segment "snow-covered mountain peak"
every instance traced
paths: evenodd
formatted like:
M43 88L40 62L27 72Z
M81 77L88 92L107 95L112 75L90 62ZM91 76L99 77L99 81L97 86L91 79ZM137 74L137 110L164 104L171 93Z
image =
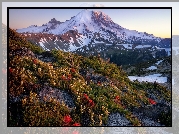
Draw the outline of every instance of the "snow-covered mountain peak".
M44 45L50 50L49 44L54 46L54 43L57 49L61 49L67 51L73 51L81 47L86 45L95 43L114 44L139 44L150 45L154 46L154 45L159 43L162 39L151 34L149 34L145 32L139 32L135 30L130 30L126 28L124 28L118 24L113 22L111 18L103 12L96 10L92 10L84 9L75 16L72 17L64 22L57 21L54 17L48 22L47 23L40 26L33 25L29 27L17 30L18 33L25 33L25 34L29 33L29 34L33 33L37 34L37 37L33 36L33 38L37 38L38 39L38 43L41 42L44 44L48 44L49 45ZM48 40L43 42L40 39L42 34L44 35L43 40L44 39ZM39 39L38 35L39 33L40 37ZM162 45L164 43L161 43L161 47ZM49 36L53 35L53 37ZM56 38L58 38L58 42L57 40Z
M104 13L100 11L93 11L94 16L97 18L101 18L105 21L112 21L112 20L109 16Z
M75 20L82 23L86 23L91 21L91 16L92 12L86 9L84 10L83 10L74 17Z

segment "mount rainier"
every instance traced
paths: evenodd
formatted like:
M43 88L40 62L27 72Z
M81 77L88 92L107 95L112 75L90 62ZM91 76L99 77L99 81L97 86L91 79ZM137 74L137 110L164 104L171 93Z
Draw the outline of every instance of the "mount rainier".
M26 28L19 29L15 30L22 35L20 36L22 36L31 42L36 44L36 45L40 46L45 50L59 49L64 51L68 51L72 52L77 50L90 44L95 44L102 43L106 45L113 44L113 45L120 44L132 44L157 46L157 43L161 45L160 47L170 47L170 45L161 42L161 41L165 40L159 37L155 37L154 35L146 33L147 32L139 32L135 30L131 30L124 28L121 26L113 22L109 16L100 11L90 11L86 9L80 12L75 16L71 17L70 20L67 20L64 22L57 21L55 18L51 19L48 23L44 24L41 26L33 25ZM163 45L161 44L165 44L165 46L162 46Z

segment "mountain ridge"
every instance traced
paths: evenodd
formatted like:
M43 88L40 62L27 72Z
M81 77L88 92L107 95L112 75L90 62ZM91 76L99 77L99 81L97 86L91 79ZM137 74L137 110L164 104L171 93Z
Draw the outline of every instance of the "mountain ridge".
M100 11L89 11L85 9L84 9L75 16L71 17L70 20L67 20L64 22L57 21L55 18L51 19L52 20L47 23L42 25L43 26L38 26L34 25L30 27L16 30L19 33L24 35L27 34L52 34L55 36L69 36L69 39L65 40L66 44L69 48L65 51L72 51L70 48L72 47L76 49L81 47L81 46L99 42L116 44L127 43L149 43L157 44L164 38L156 37L152 34L149 34L145 32L139 32L135 30L130 30L126 28L121 27L119 24L113 22L111 18L107 15ZM76 36L70 36L66 33L72 31L77 32ZM38 41L37 43L40 45Z
M106 21L107 22L112 23L112 27L115 28L121 28L121 30L126 29L122 27L118 24L113 22L109 16L100 11L89 11L85 9L84 9L75 16L71 17L71 19L69 20L64 21L66 22L60 22L64 24L65 23L69 24L68 25L68 28L70 24L74 21L80 21L80 23L85 23L83 22L89 23L87 22L95 21L97 22L101 20L101 22L102 24L106 24L106 26L111 26L109 24L107 25ZM27 30L26 28L22 28L22 29L17 29L17 32L21 33L24 32L23 29L25 30ZM153 36L154 37L152 34L149 34L145 32L139 32L140 34L144 33L144 34ZM51 32L54 34L62 34L65 32L59 33L61 32L57 33L55 33ZM57 21L54 17L52 20L55 19L56 21L54 22L59 22L61 21ZM41 25L43 26L49 24L47 23L45 24ZM128 31L133 31L138 32L135 30L130 30ZM38 33L38 31L34 31L34 33ZM53 21L49 21L50 24ZM98 25L102 25L101 24L98 23ZM33 25L36 27L37 27L37 25ZM72 24L75 25L75 23ZM100 30L98 29L97 29L98 31ZM72 30L74 29L69 29ZM111 29L106 29L109 30ZM117 30L116 32L118 32ZM159 36L158 38L160 38Z

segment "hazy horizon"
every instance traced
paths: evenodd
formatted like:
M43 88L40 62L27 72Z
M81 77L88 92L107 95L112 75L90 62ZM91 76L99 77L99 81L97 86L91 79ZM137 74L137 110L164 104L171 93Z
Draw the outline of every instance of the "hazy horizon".
M146 32L150 34L152 34L157 37L168 38L172 37L171 36L171 10L169 9L87 9L90 10L96 10L104 12L107 15L116 23L121 26L130 30L135 30L139 32ZM9 27L13 29L17 29L26 28L32 25L36 25L40 26L47 23L53 18L61 22L65 22L66 20L70 20L71 18L72 17L76 15L84 9L10 9L9 12Z

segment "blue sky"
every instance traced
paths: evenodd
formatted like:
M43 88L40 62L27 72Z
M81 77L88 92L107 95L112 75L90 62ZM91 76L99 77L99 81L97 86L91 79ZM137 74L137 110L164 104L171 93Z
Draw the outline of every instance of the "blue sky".
M127 10L129 9L114 10L104 9L100 11L102 11L106 14L109 15L114 22L122 26L131 30L136 30L142 32L146 32L150 34L154 34L155 36L164 37L170 37L171 31L171 22L170 18L171 18L170 10L152 10L154 9L145 10L139 9L141 10ZM117 7L121 7L125 6L130 7L130 6L135 7L139 7L140 6L144 7L148 6L150 7L154 6L159 7L159 6L166 7L172 7L173 15L172 14L173 20L173 24L172 22L173 27L172 32L173 30L173 35L178 35L179 33L178 25L179 23L178 16L179 10L178 8L179 4L177 3L164 3L156 2L155 4L151 2L140 3L134 2L127 3L123 2L121 2L115 3L117 2L109 3L104 2L98 3L87 3L77 2L73 3L57 2L59 3L53 2L49 3L45 2L41 3L42 2L38 2L34 4L34 2L28 3L30 2L21 2L17 4L18 3L4 3L3 1L2 6L3 15L2 22L7 25L7 19L5 15L6 14L7 16L7 12L5 10L7 6L11 6L11 7L15 6L21 7L19 6L25 7L29 6L34 7L34 6L43 7L48 6L50 7L59 5L73 7L73 6L77 7L82 6L91 6L94 4L102 4L103 6L110 7L114 6ZM50 19L55 18L58 20L63 22L68 19L68 20L73 16L74 16L81 11L81 9L75 10L44 10L40 9L39 11L35 10L18 10L10 11L10 27L13 28L21 28L29 26L33 24L37 25L41 25L48 22Z

